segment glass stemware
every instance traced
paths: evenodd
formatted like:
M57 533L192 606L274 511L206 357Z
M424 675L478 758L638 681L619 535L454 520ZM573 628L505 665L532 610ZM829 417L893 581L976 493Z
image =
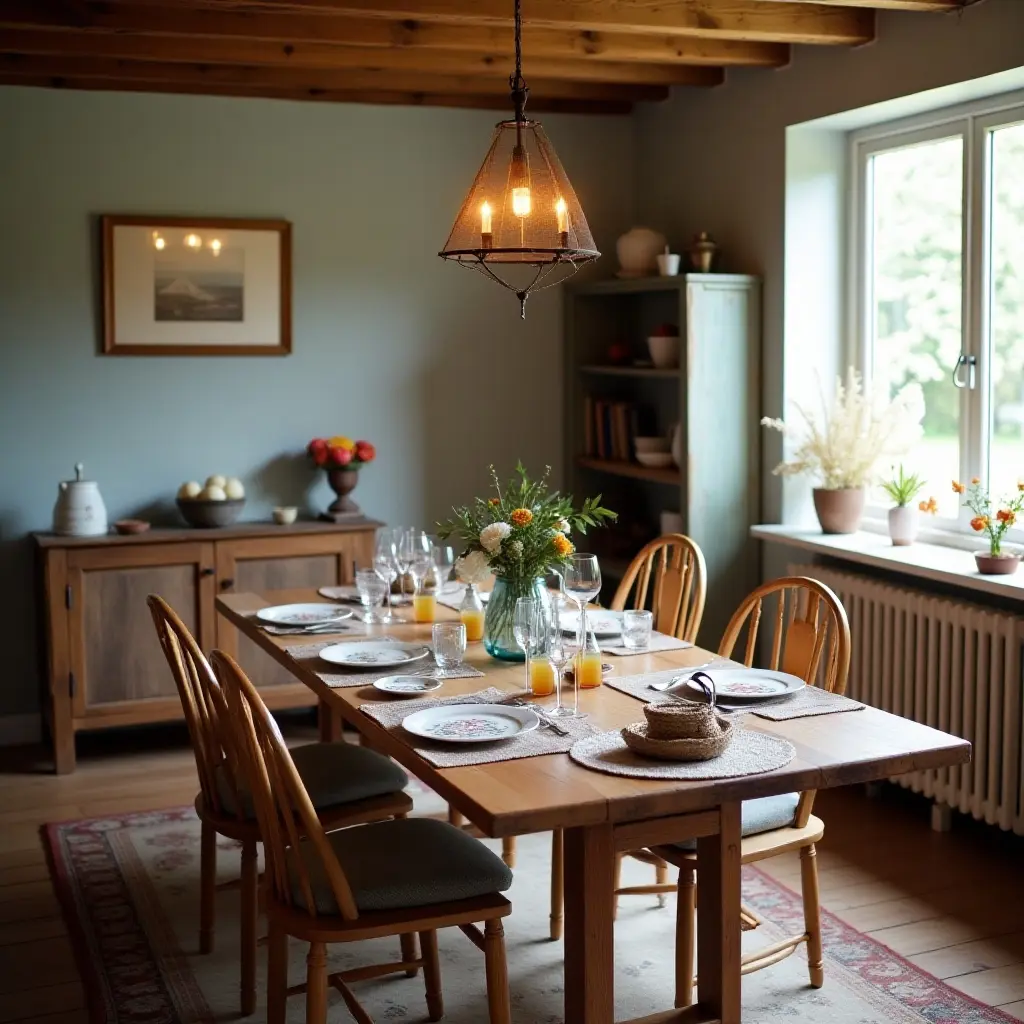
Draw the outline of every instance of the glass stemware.
M387 606L381 617L381 622L392 622L391 586L398 577L399 571L397 560L395 530L384 528L378 532L373 563L374 572L387 584L386 597Z
M531 655L534 647L540 638L540 611L537 600L533 597L517 598L514 614L513 632L517 644L525 651L526 679L525 689L527 694L532 694L531 677Z
M571 652L565 641L560 622L559 610L560 600L556 596L552 601L552 614L547 647L547 656L553 666L555 674L555 683L556 705L548 714L552 717L574 717L578 715L579 699L578 680L574 673L574 705L572 709L563 706L561 687L565 669L571 659Z
M438 594L446 589L455 561L455 551L453 546L440 542L432 542L431 551Z
M577 649L581 651L585 650L588 631L586 609L588 603L597 597L601 588L601 574L597 556L584 553L572 554L564 569L563 579L565 591L576 601L580 613L577 640Z

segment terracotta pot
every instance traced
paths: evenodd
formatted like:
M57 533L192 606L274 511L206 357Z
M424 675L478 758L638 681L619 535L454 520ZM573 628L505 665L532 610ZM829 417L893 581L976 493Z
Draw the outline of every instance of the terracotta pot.
M342 522L363 517L359 507L349 496L358 483L359 475L358 470L347 467L327 468L327 475L328 483L337 496L335 500L322 515L323 519L336 522Z
M889 533L894 546L907 546L913 543L918 533L918 510L910 506L898 506L888 510L888 523Z
M975 552L974 556L979 574L986 575L1009 575L1015 573L1019 566L1021 559L1020 554L1007 554L993 555L988 552Z
M816 513L823 532L827 534L848 534L857 532L862 516L865 502L865 491L861 488L836 489L814 488L813 499Z

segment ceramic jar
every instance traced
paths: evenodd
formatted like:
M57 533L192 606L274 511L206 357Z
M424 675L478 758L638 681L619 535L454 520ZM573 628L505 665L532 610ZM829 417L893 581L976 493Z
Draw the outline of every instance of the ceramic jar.
M650 276L656 273L657 265L657 256L665 250L667 244L664 235L645 227L634 227L616 241L616 251L620 266L618 276L624 278L634 278Z
M855 533L859 527L862 518L865 501L865 491L861 488L829 489L816 487L813 491L814 508L824 534L846 534Z
M888 511L888 523L889 533L894 546L907 546L913 543L918 533L918 510L910 506L895 506Z
M60 482L53 514L53 533L66 536L95 536L107 534L107 512L96 482L82 479L84 466L80 463L75 465L76 479Z

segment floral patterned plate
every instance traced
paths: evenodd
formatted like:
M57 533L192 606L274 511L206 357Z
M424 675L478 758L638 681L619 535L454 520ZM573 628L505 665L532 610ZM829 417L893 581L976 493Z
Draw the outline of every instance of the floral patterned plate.
M330 663L353 668L383 668L405 665L423 658L430 653L429 649L421 644L407 644L392 642L348 642L331 645L322 650L319 655L321 659Z
M267 624L296 627L313 626L340 621L352 617L353 611L335 604L320 602L311 603L289 604L263 608L257 611L256 616L259 621Z
M421 695L439 689L443 684L442 680L432 676L404 675L388 675L374 682L373 687L389 694L403 696Z
M779 671L740 667L721 667L702 670L714 681L717 699L723 702L736 703L755 703L762 700L771 700L787 697L805 688L805 682L797 676ZM704 692L699 685L688 680L681 686L689 694L704 700Z
M474 743L508 739L537 729L540 721L539 716L530 708L498 704L457 704L439 706L418 711L405 718L402 723L405 730L417 736L437 741L455 743Z

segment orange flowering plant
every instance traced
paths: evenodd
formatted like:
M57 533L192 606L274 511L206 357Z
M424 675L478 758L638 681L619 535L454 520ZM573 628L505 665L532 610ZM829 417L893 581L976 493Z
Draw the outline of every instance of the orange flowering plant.
M356 469L365 463L372 462L376 457L375 446L368 441L351 439L340 434L329 438L314 438L307 446L307 453L317 466L328 468L345 467Z
M1006 499L998 505L994 505L990 494L982 487L980 478L973 476L969 486L954 480L952 486L954 492L965 497L963 504L975 514L970 522L972 529L979 533L987 533L989 540L990 556L999 557L1002 553L1001 546L1006 531L1015 525L1018 516L1024 509L1024 482L1018 482L1016 495L1011 499Z

